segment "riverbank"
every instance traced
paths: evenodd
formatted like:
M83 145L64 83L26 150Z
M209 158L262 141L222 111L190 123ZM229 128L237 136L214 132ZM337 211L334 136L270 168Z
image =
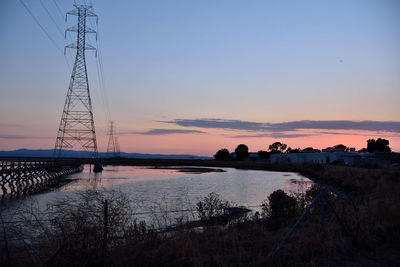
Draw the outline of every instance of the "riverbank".
M221 230L213 228L209 229L202 233L177 233L173 242L167 241L169 247L176 247L183 242L189 244L191 249L184 249L185 253L202 257L192 256L197 265L237 266L243 265L259 266L272 265L277 266L300 265L319 266L400 266L400 256L398 252L400 248L400 208L398 204L400 200L400 169L388 167L382 168L310 164L292 164L288 163L274 164L251 162L204 160L133 160L124 164L152 165L161 166L202 166L220 168L227 167L241 169L269 171L297 172L311 179L321 185L326 185L330 192L332 187L346 193L344 196L338 196L331 200L325 215L327 228L322 239L320 222L321 216L317 209L313 211L296 231L278 255L271 257L272 252L298 218L293 217L273 232L265 228L265 221L251 219L231 225L228 229ZM187 263L188 258L181 258L170 249L163 256L172 257L179 262ZM209 244L214 244L208 249L202 248L201 244L205 241ZM154 262L145 261L145 265L151 266ZM193 258L189 257L189 262L193 262Z
M52 206L55 216L50 221L52 227L47 227L40 219L22 221L38 233L42 229L41 233L36 240L37 244L26 243L21 232L22 239L25 243L16 243L12 239L20 236L16 234L8 238L8 250L3 246L1 258L6 263L25 266L35 265L80 266L101 265L103 260L103 233L104 229L103 212L104 198L109 200L108 256L107 261L110 266L124 266L128 265L149 266L322 266L400 266L400 258L398 254L400 243L399 170L388 168L379 169L326 165L271 164L248 162L234 162L171 160L133 160L119 165L144 166L185 170L188 165L193 172L204 166L213 170L220 168L230 168L258 170L298 172L320 183L303 194L288 196L278 193L277 212L271 211L273 197L267 198L265 204L266 214L250 215L234 220L215 220L210 224L177 222L177 226L161 232L151 225L132 219L130 211L124 205L126 198L119 193L115 196L103 196L97 192L90 192L79 199L60 200L57 204ZM325 202L318 200L292 235L276 254L276 248L310 203L323 191ZM326 184L346 192L344 196L333 194ZM22 249L13 254L16 245L20 245ZM191 227L202 226L200 231ZM213 199L203 203L214 203ZM8 225L14 228L19 225Z

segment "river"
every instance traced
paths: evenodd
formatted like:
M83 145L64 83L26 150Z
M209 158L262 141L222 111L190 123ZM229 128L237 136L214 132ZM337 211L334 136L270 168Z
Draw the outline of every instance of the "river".
M9 211L24 206L35 205L42 209L55 200L61 198L67 199L76 192L92 189L117 190L128 196L132 203L132 212L137 213L139 218L148 221L152 219L145 213L155 213L189 209L193 209L197 202L212 192L219 194L221 198L235 205L248 207L253 210L260 210L259 206L274 190L281 189L289 193L303 191L312 184L311 180L297 173L250 170L242 170L231 168L214 169L203 172L201 168L161 168L126 166L105 166L103 172L97 174L90 172L89 166L85 166L82 172L70 175L65 178L68 182L63 186L53 190L22 198L9 204Z

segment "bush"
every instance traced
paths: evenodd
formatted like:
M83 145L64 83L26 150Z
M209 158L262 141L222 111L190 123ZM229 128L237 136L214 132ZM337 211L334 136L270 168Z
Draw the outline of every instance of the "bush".
M220 196L220 195L214 192L212 192L202 200L197 203L196 206L196 210L200 219L203 220L210 220L217 217L228 214L228 209L229 209L231 205L227 201L223 201Z
M122 237L136 235L145 231L143 225L132 220L130 202L126 195L118 191L102 189L79 191L57 199L49 203L47 209L43 211L36 207L22 207L16 217L21 223L10 227L9 231L14 237L34 238L26 244L27 251L34 254L40 251L41 257L36 257L33 265L38 266L44 265L57 266L79 266L100 265L102 260L103 246L104 212L104 201L108 199L108 243L109 247L120 246L123 242Z
M287 195L283 190L280 189L273 192L268 198L268 200L264 200L262 204L262 216L267 219L269 226L273 228L277 228L283 223L288 221L288 219L294 217L297 213L297 208L298 204L296 198L292 196Z
M276 217L288 217L293 214L296 210L297 204L297 202L295 198L286 194L283 190L280 189L275 191L268 197L268 202L266 201L265 200L262 204L262 211L265 216L269 218Z
M124 234L129 230L130 214L130 202L126 196L120 192L111 190L89 190L81 192L77 192L73 194L68 199L64 198L54 201L51 205L52 230L53 240L57 240L55 245L59 248L55 254L58 255L51 260L51 264L58 265L70 264L74 265L78 263L83 264L100 261L102 253L104 218L104 201L108 198L108 240L109 246L116 245L120 242L119 236ZM82 261L81 257L86 259Z

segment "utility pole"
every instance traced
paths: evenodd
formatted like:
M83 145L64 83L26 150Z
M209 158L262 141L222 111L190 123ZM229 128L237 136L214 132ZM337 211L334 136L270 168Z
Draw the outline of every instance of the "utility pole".
M109 132L108 131L109 139L107 149L107 153L108 157L118 157L120 156L120 152L118 142L116 135L114 123L113 121L110 121Z
M66 22L69 15L77 16L78 20L78 24L65 30L65 36L68 31L77 33L77 42L65 46L64 53L66 48L76 49L76 55L68 90L56 140L54 152L56 156L61 157L63 149L71 149L78 145L86 151L90 152L91 157L96 160L98 157L98 152L91 100L90 96L85 54L85 50L95 50L97 55L97 49L86 42L86 34L91 33L96 34L97 39L97 32L87 26L86 19L95 17L97 22L97 15L94 13L91 5L82 5L74 4L74 10L66 13Z

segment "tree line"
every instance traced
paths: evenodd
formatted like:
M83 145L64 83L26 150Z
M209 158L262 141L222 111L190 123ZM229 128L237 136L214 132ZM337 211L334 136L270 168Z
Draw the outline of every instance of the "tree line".
M258 154L260 158L269 158L270 154L283 153L289 153L312 152L318 152L319 150L312 147L307 147L303 149L297 148L293 148L289 147L285 144L280 142L274 142L273 144L269 145L267 150L259 150ZM218 150L216 154L214 155L214 159L219 160L229 160L233 159L242 160L248 157L249 153L248 146L244 144L239 144L232 154L228 149L224 148ZM357 152L367 152L371 153L380 152L391 152L391 148L389 146L389 141L385 139L378 138L377 140L373 139L367 139L367 147L361 149ZM350 148L342 144L339 144L332 147L327 147L326 150L339 151L350 152Z

